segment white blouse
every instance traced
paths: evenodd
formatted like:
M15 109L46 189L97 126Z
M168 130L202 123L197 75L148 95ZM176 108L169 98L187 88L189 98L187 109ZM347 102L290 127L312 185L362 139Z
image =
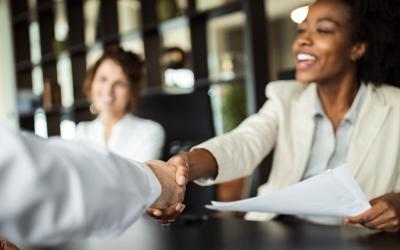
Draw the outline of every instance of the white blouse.
M107 147L109 150L119 155L132 160L143 161L160 158L165 138L165 133L161 125L151 120L143 119L130 114L127 114L117 123L113 127L113 128L107 145L104 140L104 126L99 118L89 122L82 122L78 124L75 135L76 140L87 142Z

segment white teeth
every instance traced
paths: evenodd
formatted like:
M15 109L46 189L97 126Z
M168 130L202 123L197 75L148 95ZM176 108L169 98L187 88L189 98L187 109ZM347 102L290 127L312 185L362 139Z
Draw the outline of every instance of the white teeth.
M301 61L310 60L316 60L316 57L312 55L304 53L300 53L298 54L297 55L297 60Z

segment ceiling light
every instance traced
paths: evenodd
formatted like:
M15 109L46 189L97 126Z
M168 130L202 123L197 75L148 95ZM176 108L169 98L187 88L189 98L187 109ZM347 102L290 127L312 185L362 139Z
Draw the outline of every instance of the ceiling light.
M296 22L294 23L299 23L303 22L306 17L308 12L309 6L302 6L292 11L290 16L291 16L292 21Z

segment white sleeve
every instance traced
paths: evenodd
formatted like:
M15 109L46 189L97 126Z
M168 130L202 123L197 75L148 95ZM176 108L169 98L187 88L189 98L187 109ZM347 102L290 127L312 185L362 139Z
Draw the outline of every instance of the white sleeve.
M21 244L55 244L63 241L91 236L111 237L120 233L128 227L143 213L145 208L152 204L161 193L161 186L157 179L149 168L144 164L137 162L131 162L106 151L94 148L74 142L69 142L58 139L43 140L32 136L26 137L12 131L0 123L0 235L11 241Z

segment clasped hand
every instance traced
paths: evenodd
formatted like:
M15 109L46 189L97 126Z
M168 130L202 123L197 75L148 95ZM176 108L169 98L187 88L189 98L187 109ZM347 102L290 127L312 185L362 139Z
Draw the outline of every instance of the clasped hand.
M158 160L154 160L146 162L152 170L158 179L162 187L162 192L159 198L152 204L151 208L146 209L148 214L162 224L173 222L183 211L186 206L182 203L184 198L185 188L189 178L189 174L188 165L185 158L180 156L178 156L170 159L167 163Z

